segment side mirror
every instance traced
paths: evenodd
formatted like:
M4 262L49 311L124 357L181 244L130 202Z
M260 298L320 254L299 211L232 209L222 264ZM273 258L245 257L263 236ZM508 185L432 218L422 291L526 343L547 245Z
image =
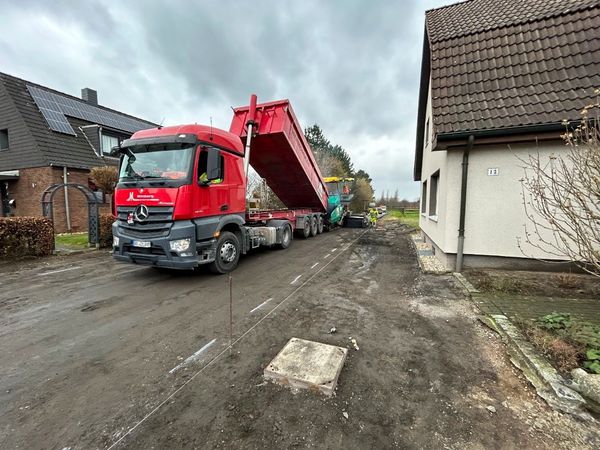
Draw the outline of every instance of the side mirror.
M207 156L207 177L208 181L212 181L221 178L222 170L222 161L219 150L215 148L209 148Z

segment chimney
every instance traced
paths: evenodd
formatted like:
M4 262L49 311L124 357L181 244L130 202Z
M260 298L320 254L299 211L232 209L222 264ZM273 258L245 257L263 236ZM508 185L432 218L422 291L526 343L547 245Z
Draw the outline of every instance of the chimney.
M83 88L81 91L81 98L86 102L91 105L96 106L98 105L97 91L94 90L89 88Z

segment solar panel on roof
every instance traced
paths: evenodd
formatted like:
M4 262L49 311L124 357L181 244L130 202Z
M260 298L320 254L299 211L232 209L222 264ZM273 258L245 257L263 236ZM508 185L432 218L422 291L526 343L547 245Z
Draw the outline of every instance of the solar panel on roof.
M66 97L32 86L27 85L28 90L46 121L51 130L67 134L76 135L76 134L65 116L75 117L89 122L133 133L137 131L151 127L148 123L113 112Z

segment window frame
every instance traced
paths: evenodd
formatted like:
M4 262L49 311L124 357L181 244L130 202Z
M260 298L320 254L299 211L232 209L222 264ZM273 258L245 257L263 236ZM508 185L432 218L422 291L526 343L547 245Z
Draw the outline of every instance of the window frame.
M430 187L428 211L428 217L433 220L437 222L438 214L439 183L440 177L440 171L439 169L430 176L430 181L429 185Z
M216 149L219 153L219 156L221 160L221 169L220 178L222 182L217 184L221 184L225 182L225 161L224 154L223 150L217 147L213 146L204 145L200 144L197 159L198 163L197 168L196 183L200 186L210 186L216 183L212 182L204 183L200 182L200 176L202 173L207 171L208 167L207 168L208 157L204 163L204 170L202 170L201 164L200 160L203 154L208 155L208 147Z
M428 201L427 203L428 185L428 181L426 180L422 182L421 197L421 212L420 210L421 215L425 216L427 211L427 207Z
M109 133L104 133L103 130L100 134L100 155L103 156L111 156L110 153L112 147L120 145L119 144L119 142L122 142L122 138ZM111 145L107 152L104 149L104 139L105 137L117 140L115 145Z
M3 147L1 141L2 143L2 139L0 137L0 151L10 150L10 144L9 133L8 128L3 128L5 129L0 129L0 134L5 135L6 137L6 147Z

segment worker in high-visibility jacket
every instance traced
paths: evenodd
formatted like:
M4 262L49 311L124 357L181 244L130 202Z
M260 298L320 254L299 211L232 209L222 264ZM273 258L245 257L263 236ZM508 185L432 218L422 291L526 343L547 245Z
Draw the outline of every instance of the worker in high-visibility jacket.
M374 227L376 225L378 216L377 209L375 208L370 208L369 213L371 223Z

